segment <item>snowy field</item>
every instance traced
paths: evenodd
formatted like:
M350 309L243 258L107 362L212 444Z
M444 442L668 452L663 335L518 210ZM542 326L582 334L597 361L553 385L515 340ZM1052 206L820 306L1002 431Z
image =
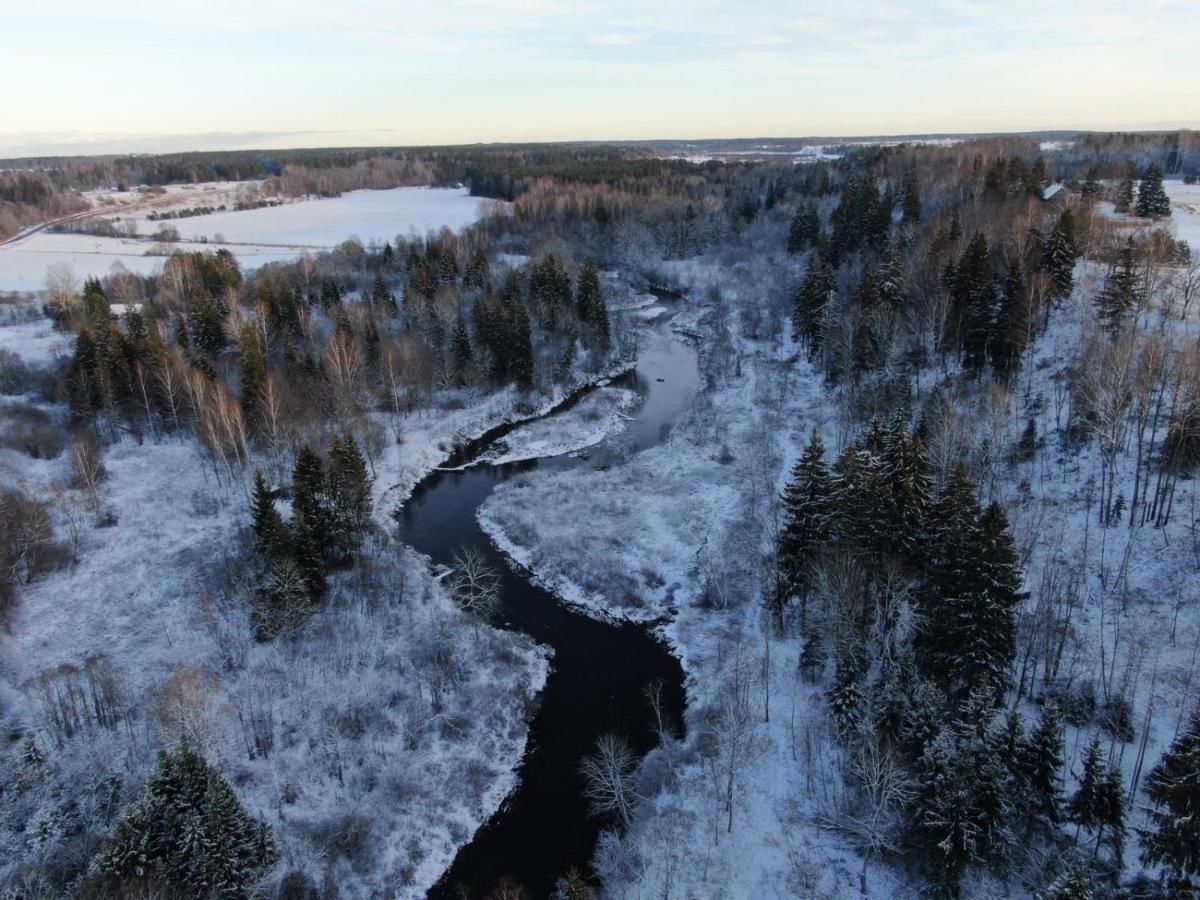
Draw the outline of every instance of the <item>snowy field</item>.
M235 254L244 268L249 269L271 262L295 258L303 248L268 247L247 245L173 243L165 246L132 239L98 237L79 234L59 234L40 232L13 244L0 246L0 291L37 292L45 289L48 269L52 266L67 265L80 282L89 277L102 277L111 273L119 267L139 275L150 275L161 271L165 255L176 249L189 251L226 249ZM157 247L164 251L155 255L147 255L147 251Z
M33 365L42 365L53 360L69 356L72 349L72 342L70 338L54 328L49 320L41 317L12 324L4 321L3 307L0 307L0 351L11 353L21 358L25 363Z
M146 255L151 249L230 250L247 270L270 262L294 258L304 251L329 250L353 236L365 244L395 240L399 236L421 235L447 227L456 231L478 220L487 201L469 196L466 189L407 188L376 191L353 191L336 198L304 200L264 208L161 221L148 221L144 209L134 214L139 235L150 235L165 227L175 228L184 241L165 245L142 240L40 232L0 247L0 291L36 292L45 289L47 271L51 265L67 264L78 279L108 275L116 264L138 274L150 274L161 269L163 257ZM166 209L197 203L214 206L227 199L228 189L216 191L214 197L188 192L161 207Z
M1178 180L1164 181L1164 187L1173 207L1170 219L1162 220L1162 224L1169 228L1177 239L1186 241L1195 252L1200 246L1200 185L1187 185ZM1107 218L1139 225L1152 225L1152 220L1142 219L1126 214L1116 212L1113 203L1105 200L1096 204L1097 211Z
M1188 242L1195 252L1200 252L1200 184L1187 185L1180 181L1166 181L1163 186L1172 202L1172 219L1174 220L1176 237Z
M467 188L402 187L388 190L361 190L348 192L337 198L311 199L244 211L228 211L161 222L142 220L138 223L139 234L152 234L164 225L176 228L184 240L215 239L219 235L230 243L295 246L328 249L353 236L365 245L394 241L397 236L422 236L445 226L456 232L478 220L488 200L470 196Z

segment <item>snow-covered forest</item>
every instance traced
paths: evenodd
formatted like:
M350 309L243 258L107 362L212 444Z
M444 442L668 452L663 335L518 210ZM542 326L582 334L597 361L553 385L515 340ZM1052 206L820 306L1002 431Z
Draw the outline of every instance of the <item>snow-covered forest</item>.
M501 199L476 224L245 268L229 252L174 252L155 273L52 280L40 295L4 297L0 314L0 892L14 897L450 897L442 876L484 823L501 828L554 657L507 621L497 572L465 549L446 570L403 544L394 524L421 480L492 428L529 421L482 451L484 466L595 452L571 465L515 471L482 502L477 521L516 569L572 607L604 621L643 623L683 665L685 704L674 722L659 684L646 684L644 706L620 712L654 740L643 757L634 734L602 733L561 788L586 798L599 837L582 860L543 860L561 897L1192 897L1200 882L1200 523L1194 479L1200 456L1200 187L1200 142L1189 132L1040 142L1020 137L846 147L825 159L691 162L618 146L416 153L380 162L302 156L277 174L281 190L310 193L461 179L474 195ZM609 380L629 370L660 314L699 358L699 382L660 439L635 453L624 440L645 394ZM538 896L507 879L479 896ZM680 299L652 307L647 290Z

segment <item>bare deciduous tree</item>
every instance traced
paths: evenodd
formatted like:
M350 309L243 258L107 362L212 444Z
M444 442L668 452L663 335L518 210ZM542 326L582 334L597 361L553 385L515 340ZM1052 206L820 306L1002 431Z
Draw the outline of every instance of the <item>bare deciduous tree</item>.
M584 793L595 815L615 815L626 829L631 824L633 809L639 799L632 785L632 775L637 763L636 756L623 738L607 733L597 740L595 752L581 760L580 771L585 781Z
M485 562L481 554L473 548L464 548L455 554L453 571L449 578L448 585L452 595L458 603L475 621L475 635L478 639L478 623L489 620L499 604L499 574Z
M86 492L92 513L99 512L98 485L106 478L107 474L101 458L101 451L98 440L92 435L83 435L73 442L71 454L71 461L74 486Z
M177 671L167 682L160 695L156 711L157 721L168 744L185 744L203 752L220 738L227 715L219 678L215 673L196 668L186 667Z

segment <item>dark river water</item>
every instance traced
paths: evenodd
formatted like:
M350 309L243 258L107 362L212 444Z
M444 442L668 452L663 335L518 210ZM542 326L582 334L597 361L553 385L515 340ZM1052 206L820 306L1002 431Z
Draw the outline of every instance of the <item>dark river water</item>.
M457 549L474 547L501 575L501 605L496 624L527 634L553 649L552 670L533 721L516 791L458 854L450 870L430 893L431 897L483 896L507 877L539 898L549 896L556 880L574 865L585 874L603 821L590 815L577 766L603 733L622 734L640 755L655 745L652 717L642 691L650 682L662 681L666 708L673 721L683 721L683 672L676 658L643 626L602 622L572 610L512 568L479 527L475 513L496 485L516 474L581 466L619 465L621 456L660 444L698 385L696 351L670 331L667 319L678 302L660 294L669 311L654 324L643 326L636 368L612 383L636 389L644 399L634 422L613 441L588 450L585 458L560 457L498 466L476 465L457 472L435 471L416 487L398 523L400 539L442 564L451 565ZM450 469L475 460L483 450L515 429L502 426L467 447L444 465Z

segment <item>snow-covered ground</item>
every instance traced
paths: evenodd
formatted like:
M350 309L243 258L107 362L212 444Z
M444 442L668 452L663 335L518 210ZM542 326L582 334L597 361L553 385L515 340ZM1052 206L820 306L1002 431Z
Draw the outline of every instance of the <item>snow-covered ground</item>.
M138 223L139 234L151 234L164 225L176 228L184 239L193 240L205 237L213 242L219 234L226 242L330 248L353 235L363 243L393 241L398 236L421 236L444 227L457 231L478 219L487 200L471 196L466 188L403 187L387 190L360 190L348 192L336 198L308 199L245 211L227 211L160 222L143 220Z
M1171 202L1172 208L1171 218L1156 222L1117 212L1110 201L1102 201L1096 204L1097 211L1106 218L1141 226L1156 224L1163 225L1171 230L1177 239L1186 241L1195 253L1200 246L1200 184L1188 185L1179 180L1164 181L1164 188Z
M1200 251L1200 184L1187 185L1180 181L1166 181L1163 186L1172 202L1172 217L1174 221L1176 238L1187 241L1195 253Z
M139 275L150 275L161 271L165 256L176 249L188 251L225 249L235 254L244 268L251 269L270 262L296 258L305 247L273 247L242 245L184 243L158 244L133 239L39 232L16 243L0 246L0 291L38 292L46 288L48 270L53 266L68 266L79 283L89 277L102 277L110 274L118 267Z
M41 365L70 354L72 346L72 340L60 331L56 330L48 319L40 316L31 320L21 321L11 324L3 320L3 312L0 312L0 349L20 357L27 365Z
M175 228L183 239L180 243L156 244L142 240L40 232L0 247L0 291L39 291L45 288L48 269L53 265L68 265L78 279L105 276L118 264L137 274L150 274L162 268L162 255L146 255L151 249L230 250L247 270L273 261L295 258L303 251L329 250L353 235L366 244L437 231L444 226L456 231L478 220L487 201L469 196L467 189L411 188L353 191L336 198L302 200L264 208L161 221L148 221L145 206L130 212L140 235L150 235L162 228ZM199 204L216 205L230 198L216 184L213 196L190 191L154 208L163 209Z
M488 450L477 462L492 464L503 464L578 452L598 444L623 429L640 399L636 391L606 386L597 388L569 409L519 427Z

